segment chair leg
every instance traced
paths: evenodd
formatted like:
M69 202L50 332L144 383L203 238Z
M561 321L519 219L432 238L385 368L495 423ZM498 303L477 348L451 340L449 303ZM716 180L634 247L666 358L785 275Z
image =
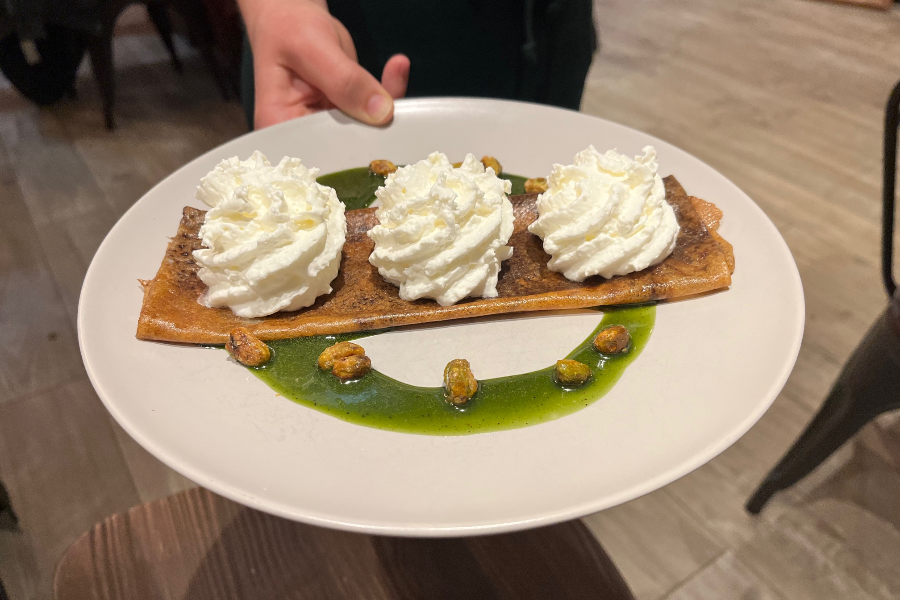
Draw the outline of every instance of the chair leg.
M880 414L900 407L900 337L891 321L890 311L885 311L873 325L845 366L821 409L801 436L763 482L747 503L746 510L757 515L775 493L788 488L810 473L868 422Z
M169 53L173 67L177 73L182 73L183 70L181 61L177 54L173 39L172 30L172 26L167 7L163 4L158 2L148 2L146 6L149 16L161 38Z
M747 503L746 510L752 514L758 514L775 493L791 486L807 475L849 439L867 422L868 418L862 419L853 413L853 408L847 389L840 379L832 390L821 409L798 440L770 473Z
M102 34L92 35L88 44L88 48L94 75L100 89L103 102L103 109L106 128L112 131L115 127L114 117L115 89L112 41L112 31L106 31Z
M3 485L2 481L0 481L0 530L4 529L17 529L18 519L13 510L10 498L7 491Z
M199 0L189 0L178 4L178 9L185 19L191 31L193 40L209 70L212 74L216 84L224 100L230 100L232 87L229 82L225 70L215 54L214 41L214 35L203 2Z

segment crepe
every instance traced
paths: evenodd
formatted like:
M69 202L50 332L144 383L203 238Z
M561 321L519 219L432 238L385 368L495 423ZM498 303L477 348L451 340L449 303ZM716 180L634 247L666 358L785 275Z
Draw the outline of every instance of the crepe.
M543 250L541 240L526 229L537 217L536 194L510 197L515 213L515 228L509 244L515 248L512 257L503 263L497 287L499 297L467 299L446 308L429 299L407 301L400 299L397 287L385 281L367 260L375 244L365 233L376 224L375 209L347 210L347 234L340 271L332 286L334 291L307 308L258 318L240 318L227 308L208 308L197 302L206 287L196 274L199 268L191 254L202 246L198 233L206 212L186 206L177 234L170 242L159 271L152 281L142 281L144 296L136 337L147 340L204 344L225 343L231 330L241 325L263 340L361 331L405 325L516 312L579 308L634 303L690 296L730 286L734 262L732 248L716 231L722 212L712 204L688 195L673 176L665 177L666 199L673 208L681 229L673 253L658 265L632 274L606 279L596 276L578 284L547 268L549 257Z

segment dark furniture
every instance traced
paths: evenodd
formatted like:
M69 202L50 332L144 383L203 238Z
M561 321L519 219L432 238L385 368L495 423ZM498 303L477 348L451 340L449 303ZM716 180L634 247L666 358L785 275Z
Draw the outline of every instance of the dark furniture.
M397 599L554 599L633 600L632 594L608 556L580 520L522 532L467 538L426 539L382 537L332 530L297 523L252 510L199 488L137 507L104 520L73 543L60 562L54 582L56 600L128 600L132 599L219 600L262 598L267 600L314 599L392 600Z
M216 56L214 34L203 0L103 0L97 14L95 25L88 38L88 51L96 80L101 91L105 124L108 129L114 129L115 84L112 42L116 20L124 9L133 4L139 3L144 4L152 21L169 52L173 66L177 72L181 72L181 63L174 46L172 35L172 26L169 16L169 8L177 11L185 20L191 40L199 50L224 99L230 99L236 86L229 77L224 66Z
M880 414L900 408L900 293L893 278L893 242L895 207L898 128L900 124L900 81L890 95L886 110L884 142L883 190L882 274L889 301L888 307L871 327L846 364L820 410L804 432L778 464L768 475L745 506L750 513L757 514L775 493L791 486L808 474L865 425Z
M41 106L53 105L67 95L74 95L74 85L78 69L86 51L87 41L84 32L75 29L51 24L46 26L42 37L33 41L40 60L29 60L22 48L21 39L8 15L0 14L0 56L0 70L19 92L31 101Z
M9 495L1 479L0 482L0 530L9 529L16 529L18 522L18 520L13 510Z
M101 4L97 12L95 23L87 38L88 51L94 76L101 93L105 126L112 131L114 127L115 83L112 45L116 21L123 10L135 2L128 0L107 0ZM180 73L182 69L181 64L176 52L172 35L172 25L165 5L156 1L144 2L150 17L169 53L174 69Z
M0 480L0 530L9 529L13 530L17 528L17 519L12 507L8 493ZM2 581L0 581L0 600L8 600Z
M68 4L71 0L45 0L38 11L40 27L28 26L29 16L6 11L0 1L0 70L25 97L42 106L54 104L66 95L74 96L77 71L85 53L89 54L95 79L100 89L105 123L108 129L114 129L115 79L113 44L115 24L123 10L133 4L143 4L169 54L175 71L182 72L181 63L174 44L170 10L182 17L190 41L199 51L216 82L223 97L227 100L237 94L241 28L240 19L235 0L97 0L80 3L77 7ZM19 26L30 31L25 37L34 43L35 56L28 56L22 49Z

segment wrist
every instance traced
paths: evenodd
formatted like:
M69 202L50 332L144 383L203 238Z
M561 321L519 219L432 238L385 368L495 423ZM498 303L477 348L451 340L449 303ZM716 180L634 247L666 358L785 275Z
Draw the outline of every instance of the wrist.
M250 34L259 16L277 5L282 5L282 7L287 4L293 5L293 9L307 7L320 9L328 12L327 0L237 0L238 7L243 18L245 26Z

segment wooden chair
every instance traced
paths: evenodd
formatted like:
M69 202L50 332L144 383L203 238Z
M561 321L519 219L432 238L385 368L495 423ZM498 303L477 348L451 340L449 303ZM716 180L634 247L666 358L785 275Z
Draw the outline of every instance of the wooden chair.
M900 126L900 81L888 100L885 119L883 181L882 274L889 301L888 307L872 326L846 364L820 410L794 445L770 473L747 503L746 510L757 515L774 494L791 486L807 475L865 425L880 414L900 408L900 292L893 278L893 250L898 130Z
M201 489L194 489L114 515L93 527L69 547L58 567L54 583L55 600L140 600L167 599L187 600L272 599L469 599L555 599L634 600L632 595L613 563L580 520L522 532L479 537L438 539L392 538L344 532L295 523L250 509Z

